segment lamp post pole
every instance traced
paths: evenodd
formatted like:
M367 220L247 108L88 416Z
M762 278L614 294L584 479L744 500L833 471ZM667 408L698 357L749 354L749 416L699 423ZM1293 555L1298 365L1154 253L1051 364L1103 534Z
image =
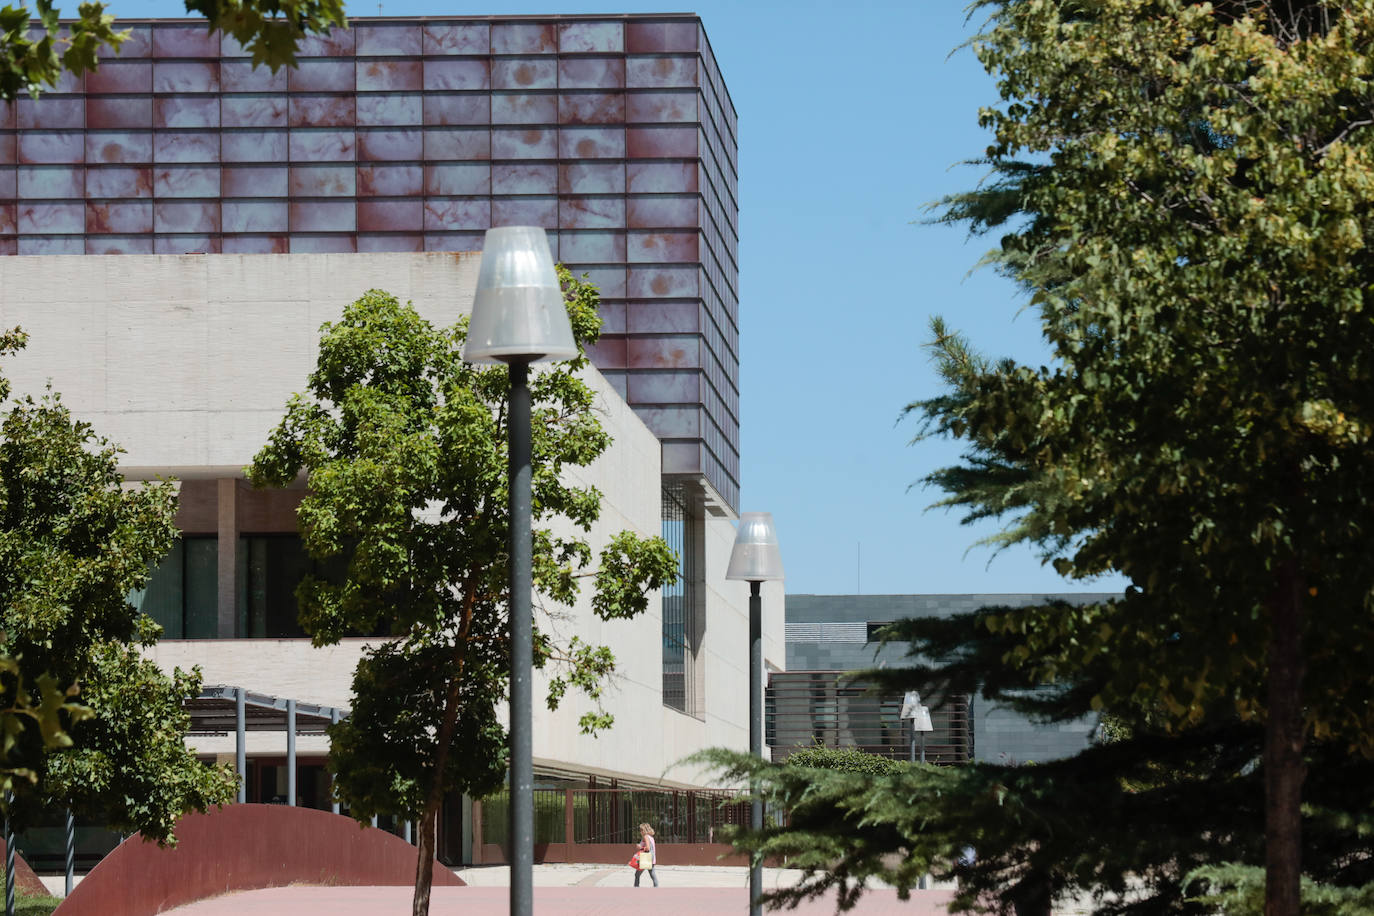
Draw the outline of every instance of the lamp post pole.
M749 610L749 730L750 755L763 759L764 721L764 669L762 645L762 619L761 584L765 581L779 581L783 579L783 570L771 513L742 513L725 576L727 580L748 581L750 585ZM762 872L761 860L753 860L750 866L749 878L750 916L761 916ZM751 781L751 795L750 828L756 834L763 829L763 803L759 797L760 785L757 779Z
M749 669L750 686L749 699L750 707L749 730L751 755L763 758L763 659L761 633L761 582L753 579L750 583L749 614L750 642ZM749 879L750 889L750 916L761 916L759 897L762 891L762 867L759 861L751 863ZM751 829L756 832L763 828L763 803L757 796L759 787L756 780L751 787L754 798L751 803Z
M513 226L493 228L486 233L463 359L471 363L506 364L510 383L508 414L508 495L510 546L509 590L510 680L509 690L510 780L509 830L510 860L509 913L513 916L532 916L533 816L532 716L532 546L531 393L528 385L529 367L534 362L571 359L579 354L545 232L539 227Z
M511 642L510 717L510 839L511 845L510 916L530 916L532 912L533 820L532 725L532 636L531 453L530 398L527 361L513 360L509 364L510 391L509 406L509 511L511 540L509 609Z

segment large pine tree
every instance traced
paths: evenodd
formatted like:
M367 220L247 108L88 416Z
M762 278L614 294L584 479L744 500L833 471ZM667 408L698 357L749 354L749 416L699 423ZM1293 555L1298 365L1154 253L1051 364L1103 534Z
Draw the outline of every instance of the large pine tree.
M1297 916L1300 870L1346 887L1367 881L1368 756L1374 754L1374 680L1365 653L1374 645L1374 319L1364 311L1374 272L1374 2L1190 2L1184 0L998 0L978 8L990 16L973 49L997 82L1002 101L980 119L992 134L989 181L943 203L939 217L1001 238L989 259L1027 292L1053 357L1047 367L988 362L937 322L933 347L948 389L913 405L932 432L964 440L966 460L929 477L972 516L1007 520L1003 541L1032 543L1070 581L1118 572L1133 584L1119 601L987 612L901 630L925 658L954 660L908 676L983 682L1052 720L1090 710L1114 712L1131 736L1080 757L1027 771L976 767L962 774L912 775L905 803L939 829L888 835L889 845L952 857L961 835L976 847L978 866L943 866L969 878L964 900L979 889L998 895L1004 909L1041 912L1058 891L1125 891L1127 873L1144 876L1134 903L1106 903L1105 911L1181 912L1183 878L1195 864L1235 860L1265 866L1268 916ZM903 795L870 798L870 811L903 804ZM1015 838L996 832L1019 821Z

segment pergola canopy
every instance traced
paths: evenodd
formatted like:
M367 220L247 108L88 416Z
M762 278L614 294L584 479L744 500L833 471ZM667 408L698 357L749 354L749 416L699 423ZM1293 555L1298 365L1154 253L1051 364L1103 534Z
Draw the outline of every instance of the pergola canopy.
M235 733L237 726L237 693L240 688L233 686L216 685L204 687L199 697L186 701L184 706L191 716L189 735L226 735ZM288 699L244 690L244 728L249 731L286 731L288 727ZM347 717L349 710L295 701L295 733L299 735L322 735L330 722Z

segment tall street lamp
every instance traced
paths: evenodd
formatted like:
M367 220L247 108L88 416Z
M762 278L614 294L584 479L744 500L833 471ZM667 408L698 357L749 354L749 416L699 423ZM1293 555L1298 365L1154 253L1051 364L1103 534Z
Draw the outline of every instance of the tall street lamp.
M508 430L510 557L510 841L511 845L510 910L511 916L531 916L533 849L532 676L531 406L527 375L530 363L574 358L578 353L544 229L537 227L503 227L488 229L463 359L473 363L507 363L510 382Z
M918 733L920 737L920 763L926 763L925 751L925 734L934 730L929 708L921 703L919 692L915 691L909 691L905 694L899 718L911 720L911 749L910 758L911 762L916 762L916 743Z
M783 569L771 513L742 513L726 574L726 579L748 581L750 585L749 725L750 754L763 757L763 660L761 636L761 601L760 588L762 581L783 580ZM750 867L750 916L761 916L759 897L762 891L761 863L755 862ZM751 806L751 828L756 831L763 828L763 803L756 797ZM756 782L751 788L757 797L758 786Z
M927 732L934 731L929 708L921 703L919 691L907 691L904 697L900 713L900 718L911 720L911 741L910 762L916 762L916 743L918 733L920 737L920 763L926 764L925 737ZM925 890L928 886L928 876L923 873L919 878L918 889Z

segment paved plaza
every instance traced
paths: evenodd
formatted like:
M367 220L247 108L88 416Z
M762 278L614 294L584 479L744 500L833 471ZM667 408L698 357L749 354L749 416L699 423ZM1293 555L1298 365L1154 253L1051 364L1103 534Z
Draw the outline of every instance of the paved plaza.
M654 888L646 875L636 890L631 868L587 865L541 865L534 868L534 912L539 916L639 916L648 910L656 916L697 916L748 912L747 868L719 866L683 867L664 866L657 869L661 887ZM358 916L409 912L412 890L408 887L318 887L296 886L227 894L169 911L177 916ZM498 866L461 869L457 872L470 886L434 888L430 910L433 916L455 916L459 914L500 914L508 911L509 869ZM943 888L913 892L910 900L902 903L890 888L873 888L851 912L855 916L943 916L951 892ZM828 916L836 911L834 895L789 911L804 916ZM794 883L801 873L791 869L764 869L765 888Z
M747 913L748 895L744 888L613 888L590 886L535 887L533 910L539 916L641 916L648 911L657 916L701 916L707 914ZM413 889L404 887L313 887L295 886L229 894L168 911L177 916L371 916L409 913ZM508 889L494 887L434 888L430 911L435 916L507 913ZM894 891L883 889L867 893L850 913L856 916L945 916L944 902L950 897L947 891L916 891L909 902L898 901ZM834 898L807 903L790 912L805 916L828 916L836 911Z

